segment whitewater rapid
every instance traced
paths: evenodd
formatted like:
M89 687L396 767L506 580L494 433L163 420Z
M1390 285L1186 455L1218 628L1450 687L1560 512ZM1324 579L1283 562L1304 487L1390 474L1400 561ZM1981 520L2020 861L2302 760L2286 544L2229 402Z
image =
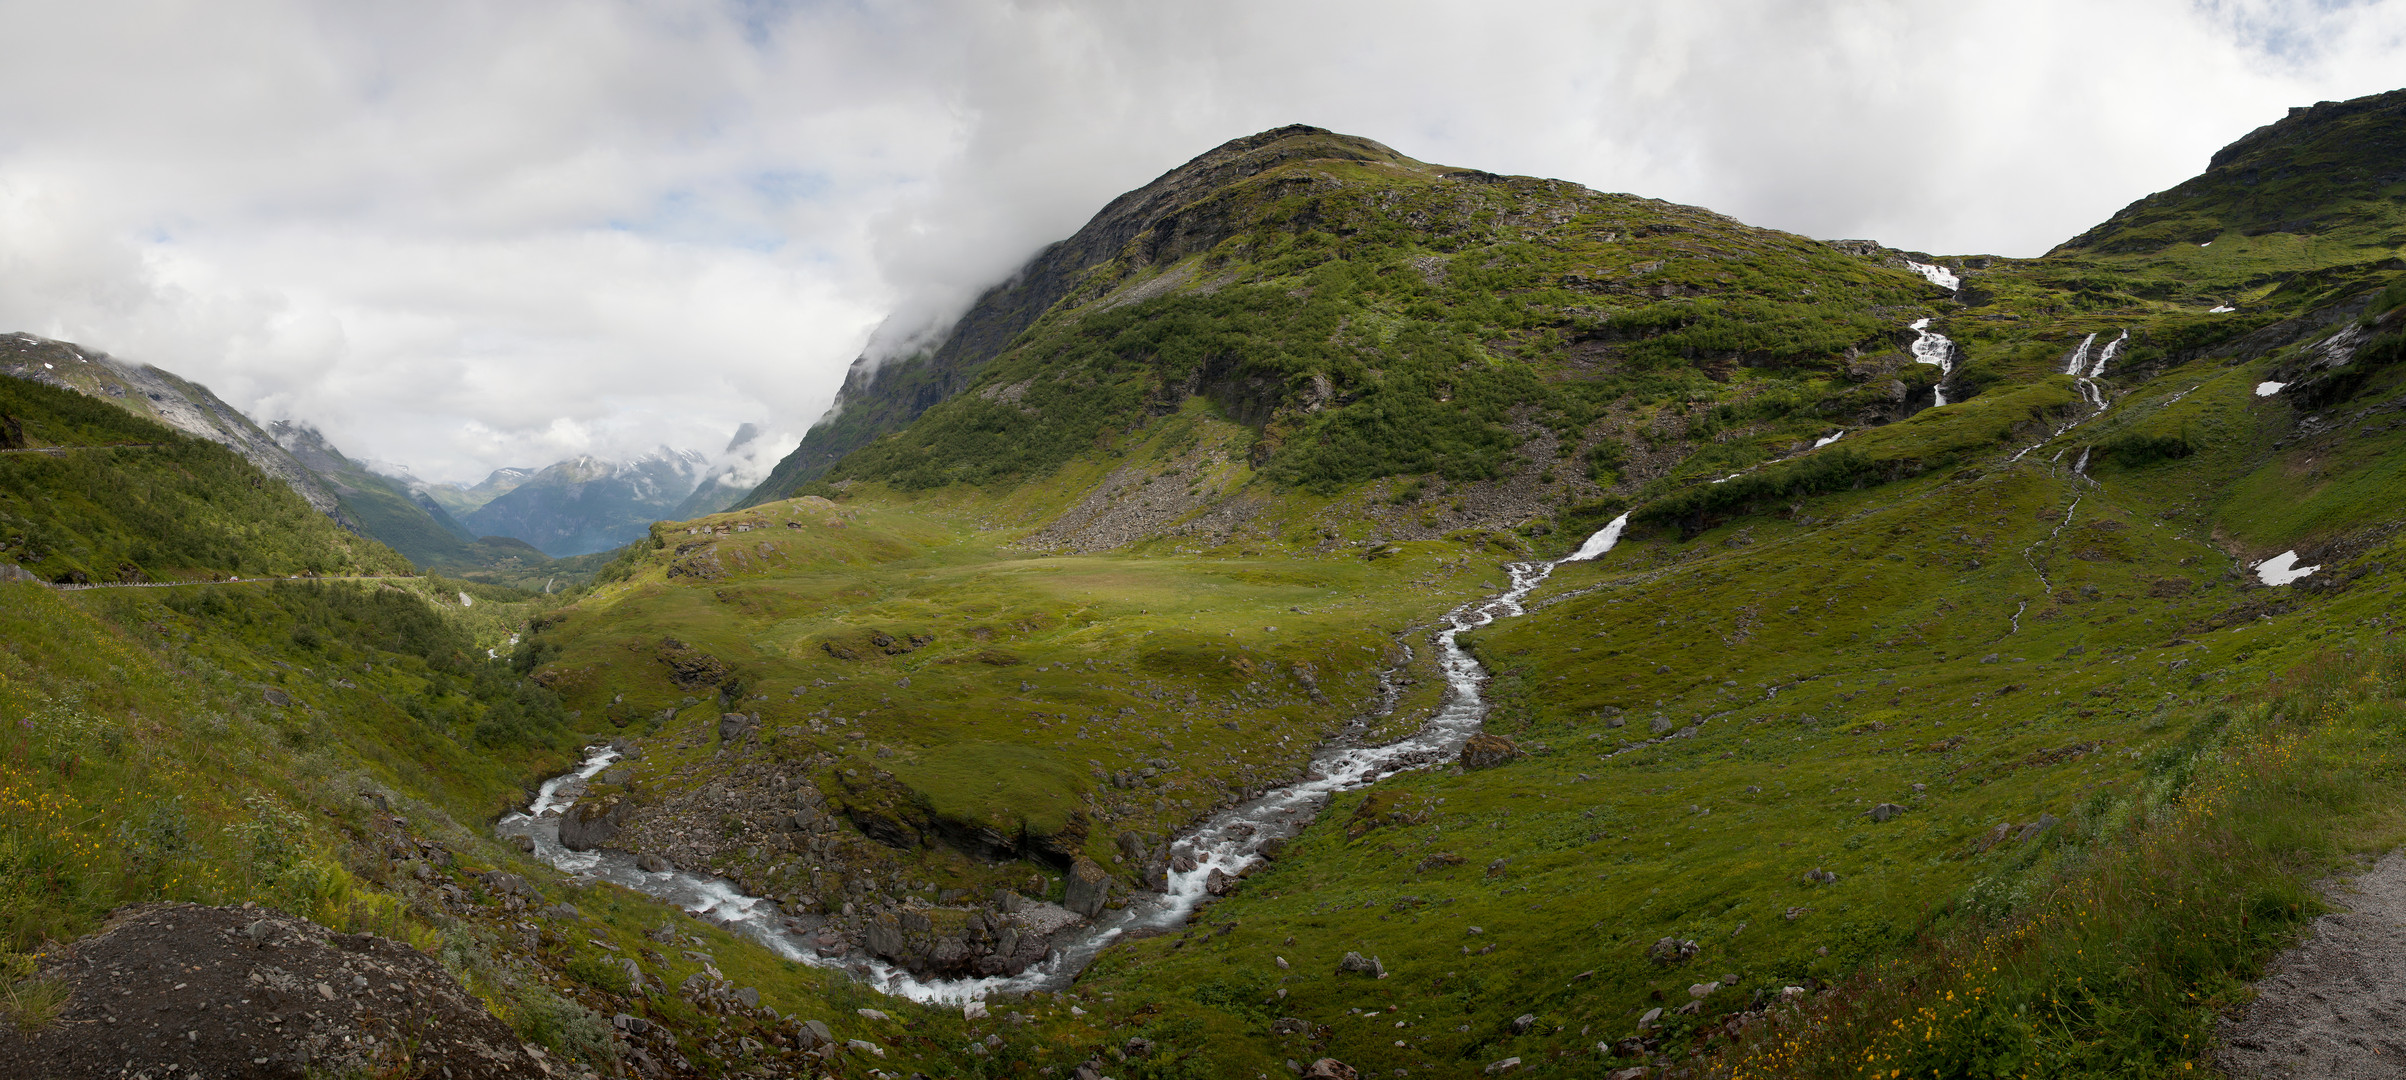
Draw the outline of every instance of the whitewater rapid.
M1290 838L1309 824L1336 793L1448 760L1481 728L1488 708L1482 693L1486 670L1457 640L1460 633L1525 613L1523 602L1559 565L1597 558L1613 549L1627 525L1626 513L1588 537L1577 550L1561 559L1507 564L1510 586L1494 597L1454 609L1435 638L1449 693L1434 717L1411 737L1381 746L1362 745L1359 725L1319 750L1302 780L1220 812L1173 842L1172 850L1194 860L1193 871L1170 871L1164 892L1136 894L1122 909L1105 911L1020 976L926 980L860 951L834 958L819 955L815 942L817 919L789 917L774 901L745 894L724 878L682 870L644 871L627 852L567 850L558 840L559 817L595 777L622 755L610 746L591 747L577 769L545 781L526 810L506 815L495 825L498 834L530 838L537 856L568 873L634 889L727 927L796 962L848 972L880 992L926 1003L966 1003L1003 991L1022 992L1064 988L1111 941L1133 930L1177 928L1208 896L1205 886L1214 870L1232 877L1263 858L1259 851L1266 840Z

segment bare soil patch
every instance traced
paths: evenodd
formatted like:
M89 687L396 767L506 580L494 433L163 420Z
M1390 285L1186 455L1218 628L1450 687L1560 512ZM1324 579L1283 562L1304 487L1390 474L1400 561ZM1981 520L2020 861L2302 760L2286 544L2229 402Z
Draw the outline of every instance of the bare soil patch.
M152 1080L323 1075L391 1075L469 1080L550 1076L551 1070L434 960L399 942L366 934L340 934L312 922L259 909L156 903L121 908L105 928L44 959L43 976L64 981L70 996L59 1018L31 1035L0 1028L0 1076L57 1078L148 1077Z

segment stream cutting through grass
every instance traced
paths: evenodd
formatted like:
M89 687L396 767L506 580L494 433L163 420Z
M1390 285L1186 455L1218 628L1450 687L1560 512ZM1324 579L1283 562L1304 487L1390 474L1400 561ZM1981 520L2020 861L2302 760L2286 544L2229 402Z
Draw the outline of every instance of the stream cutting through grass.
M823 957L816 948L817 918L788 915L772 900L745 894L727 879L683 870L644 871L629 852L568 850L558 840L559 819L593 777L622 755L610 746L591 747L577 769L545 781L527 810L502 817L495 830L505 836L528 836L538 857L571 874L625 886L718 923L796 962L847 971L881 992L922 1002L966 1002L996 993L1063 989L1112 941L1129 932L1179 927L1208 897L1214 872L1229 880L1260 859L1264 842L1292 837L1309 824L1337 792L1370 784L1402 771L1442 763L1480 730L1488 708L1482 694L1486 669L1456 641L1460 633L1525 613L1523 602L1560 564L1599 558L1616 544L1627 522L1626 513L1587 538L1577 550L1562 559L1507 564L1510 586L1498 595L1451 610L1435 639L1449 693L1434 717L1413 735L1386 745L1363 745L1358 724L1319 749L1302 780L1219 812L1175 841L1166 891L1135 894L1122 909L1107 909L1084 925L1060 932L1047 959L1016 976L926 980L857 949L842 956Z

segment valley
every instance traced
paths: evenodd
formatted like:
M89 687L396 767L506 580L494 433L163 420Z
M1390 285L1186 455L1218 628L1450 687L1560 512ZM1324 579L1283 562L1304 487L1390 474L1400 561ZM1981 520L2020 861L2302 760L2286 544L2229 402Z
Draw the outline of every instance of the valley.
M612 1075L1065 1076L1809 1076L2154 1075L2213 1065L2217 1021L2325 906L2309 883L2400 839L2399 491L2406 448L2406 191L2391 133L2405 92L2299 110L2042 259L1938 255L1761 230L1697 207L1416 161L1370 140L1299 126L1233 140L1111 204L915 355L854 367L838 409L749 494L653 484L681 516L569 568L543 552L459 578L428 576L359 520L435 514L309 434L268 440L308 467L298 482L62 376L0 379L11 451L0 455L1 610L0 697L13 721L0 884L13 994L123 902L250 903L418 947L524 1040L510 1068ZM480 515L544 482L499 474Z

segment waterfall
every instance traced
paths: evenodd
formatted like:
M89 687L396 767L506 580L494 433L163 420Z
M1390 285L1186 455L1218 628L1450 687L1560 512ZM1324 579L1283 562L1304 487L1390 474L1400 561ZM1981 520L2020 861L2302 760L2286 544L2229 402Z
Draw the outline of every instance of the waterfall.
M1925 316L1908 326L1919 335L1910 347L1916 362L1938 366L1941 370L1940 380L1934 387L1935 400L1934 407L1948 405L1944 392L1944 382L1951 374L1955 347L1948 338L1928 329L1932 320Z

